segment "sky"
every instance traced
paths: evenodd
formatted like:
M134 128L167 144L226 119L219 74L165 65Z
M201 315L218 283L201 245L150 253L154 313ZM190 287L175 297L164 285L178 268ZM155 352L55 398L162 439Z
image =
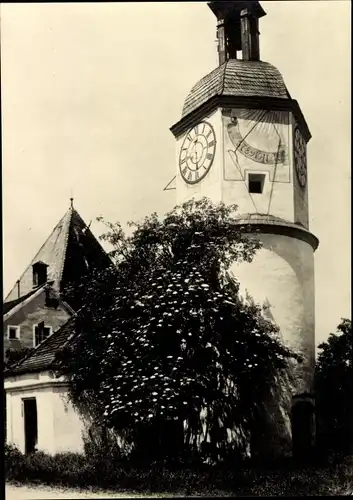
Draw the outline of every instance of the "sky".
M204 2L88 3L1 3L1 58L3 213L3 293L8 292L67 209L73 195L75 207L97 236L105 230L94 220L101 215L110 222L137 220L152 212L163 214L175 205L175 191L162 191L175 174L176 166L175 140L169 128L180 119L183 103L192 85L218 65L215 17ZM308 148L308 172L310 229L321 241L315 257L316 311L316 343L325 341L329 333L335 331L341 317L351 317L350 274L351 233L350 204L350 4L349 0L311 1L274 1L260 2L268 15L260 20L261 59L270 62L279 69L293 98L297 99L312 133Z

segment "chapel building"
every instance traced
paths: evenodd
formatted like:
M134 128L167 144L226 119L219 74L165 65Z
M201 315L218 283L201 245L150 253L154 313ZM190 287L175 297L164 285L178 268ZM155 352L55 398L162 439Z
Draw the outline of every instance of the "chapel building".
M56 352L66 344L74 333L75 312L83 305L84 298L66 291L74 288L85 277L96 271L107 269L112 263L109 257L74 207L72 199L70 206L20 277L6 296L3 307L4 358L8 349L15 350L30 349L27 355L5 375L6 407L6 441L14 444L23 452L29 453L35 449L56 453L62 451L82 451L82 436L83 422L67 401L67 384L63 380L55 378L53 374Z

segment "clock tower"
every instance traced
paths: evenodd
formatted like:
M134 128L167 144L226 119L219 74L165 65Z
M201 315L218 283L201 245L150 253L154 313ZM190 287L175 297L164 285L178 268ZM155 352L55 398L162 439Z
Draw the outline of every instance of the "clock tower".
M275 321L280 328L283 341L302 355L303 361L295 365L289 391L277 391L269 403L269 422L256 447L282 454L296 451L306 454L313 442L314 430L314 412L313 381L315 358L314 252L318 245L318 240L309 230L307 162L307 144L312 136L297 101L291 97L280 72L271 64L260 59L259 20L266 14L258 1L209 1L208 6L216 18L219 65L193 86L184 103L181 119L171 127L177 146L177 163L176 184L177 202L182 203L192 198L207 197L216 203L235 204L239 207L235 225L251 227L251 237L260 239L263 245L252 262L235 264L230 271L238 278L242 290L248 292L263 308L264 314Z

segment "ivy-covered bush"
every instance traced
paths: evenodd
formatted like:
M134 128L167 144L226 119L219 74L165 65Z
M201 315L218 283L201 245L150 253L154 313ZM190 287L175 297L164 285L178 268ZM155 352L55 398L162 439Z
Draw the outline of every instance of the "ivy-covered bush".
M240 296L238 283L228 271L234 262L251 261L260 245L256 238L250 238L248 225L240 226L235 221L236 207L212 203L206 199L188 202L175 208L162 219L153 214L140 223L132 224L132 234L127 237L119 224L106 223L108 231L103 237L112 247L113 267L84 281L70 293L84 296L87 304L78 312L75 324L76 338L58 355L59 373L68 378L71 402L81 411L120 434L128 448L138 449L145 460L164 459L173 455L191 457L202 452L207 459L217 461L234 452L234 446L241 453L245 453L252 430L258 428L269 392L295 355L281 343L277 326L264 318L260 306ZM201 447L199 441L210 442Z

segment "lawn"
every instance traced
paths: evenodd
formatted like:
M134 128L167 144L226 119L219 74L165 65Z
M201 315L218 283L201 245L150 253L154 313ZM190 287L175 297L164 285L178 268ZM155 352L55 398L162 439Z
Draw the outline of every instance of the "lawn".
M70 495L74 491L80 495L91 495L95 492L94 497L116 495L120 497L145 495L154 496L166 495L171 496L196 496L200 495L215 496L282 496L353 495L353 457L349 457L336 464L304 467L287 465L275 468L244 467L240 470L223 469L211 468L197 471L188 469L181 470L155 469L125 469L109 466L111 476L109 485L105 482L103 470L92 472L88 475L83 475L82 471L62 471L58 474L51 474L49 470L44 471L38 465L38 456L35 465L30 465L7 478L9 488L21 488L16 491L21 492L25 488L39 491L63 491L63 487L69 487ZM81 490L71 490L74 485L80 486ZM48 468L49 460L44 465Z

